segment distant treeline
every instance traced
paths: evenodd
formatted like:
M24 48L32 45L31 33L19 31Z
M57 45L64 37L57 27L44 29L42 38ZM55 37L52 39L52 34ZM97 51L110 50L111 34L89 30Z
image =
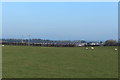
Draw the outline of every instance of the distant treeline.
M12 43L16 42L19 43L26 43L30 42L31 43L82 43L80 42L85 43L87 42L83 40L76 40L72 41L68 40L48 40L44 39L46 40L42 39L2 39L3 42L7 42Z
M87 42L88 41L80 40L73 40L75 41L67 40L50 40L36 39L2 39L2 42L1 43L5 45L15 45L30 46L44 46L53 47L51 46L56 47L73 47L88 46L115 46L119 45L117 41L115 40L106 40L105 42L99 41L100 42L96 41L97 42L93 41Z

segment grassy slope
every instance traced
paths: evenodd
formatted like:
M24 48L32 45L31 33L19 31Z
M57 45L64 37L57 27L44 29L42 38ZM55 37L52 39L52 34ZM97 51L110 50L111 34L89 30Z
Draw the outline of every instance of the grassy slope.
M94 51L90 50L85 50L85 47L75 48L62 48L46 47L29 47L17 46L19 47L11 46L6 46L8 47L3 47L3 77L16 78L113 78L117 77L117 51L114 51L114 47L95 47L95 49Z

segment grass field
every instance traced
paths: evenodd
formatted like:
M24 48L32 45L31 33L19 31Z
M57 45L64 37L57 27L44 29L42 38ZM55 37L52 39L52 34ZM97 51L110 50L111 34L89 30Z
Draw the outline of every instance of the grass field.
M118 76L118 52L114 50L116 48L114 47L95 47L95 50L92 51L91 49L86 50L85 47L62 47L35 47L17 46L7 46L3 47L3 70L3 77L6 78L6 77L9 78L117 78Z

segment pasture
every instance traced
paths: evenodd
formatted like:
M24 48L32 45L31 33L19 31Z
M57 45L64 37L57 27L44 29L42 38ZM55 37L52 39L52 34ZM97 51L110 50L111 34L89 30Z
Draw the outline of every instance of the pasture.
M94 47L94 50L91 50L89 46L87 51L85 47L41 47L23 46L5 46L2 48L3 70L3 78L117 78L118 76L118 53L119 52L115 51L115 47Z

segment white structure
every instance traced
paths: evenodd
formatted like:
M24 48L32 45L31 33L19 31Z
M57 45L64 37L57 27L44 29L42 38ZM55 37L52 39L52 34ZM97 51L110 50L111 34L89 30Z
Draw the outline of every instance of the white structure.
M80 47L83 45L79 44L76 46Z
M79 47L87 45L87 43L80 43L75 46L78 46Z
M96 45L96 43L92 43L89 45Z

